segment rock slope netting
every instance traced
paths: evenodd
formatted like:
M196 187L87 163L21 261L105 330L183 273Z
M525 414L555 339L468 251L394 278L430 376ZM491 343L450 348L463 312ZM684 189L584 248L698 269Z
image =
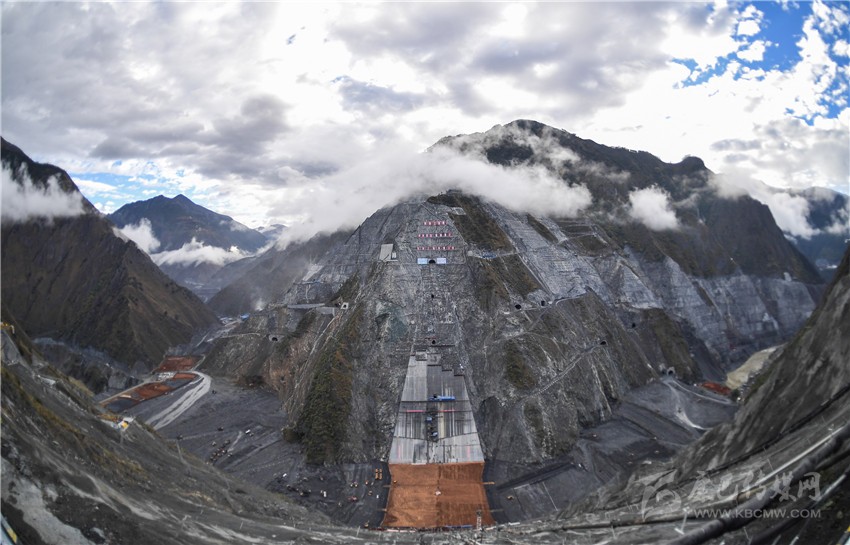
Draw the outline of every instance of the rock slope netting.
M535 217L455 192L405 204L376 212L340 246L309 267L285 295L248 319L239 333L220 341L207 358L204 369L248 380L261 380L277 388L294 423L288 437L304 441L309 459L316 463L386 458L411 346L442 344L443 361L462 369L487 460L538 461L563 454L573 446L580 430L608 418L623 394L670 371L687 380L722 377L726 363L789 337L812 310L817 286L809 283L805 259L798 263L802 275L745 273L740 265L712 271L684 267L651 238L651 249L642 251L613 237L616 227L590 217L578 219ZM721 260L730 261L728 250L718 243ZM783 268L783 258L772 255L777 270Z
M833 280L822 303L788 344L772 357L772 362L762 373L735 420L710 432L689 457L685 458L685 467L715 467L727 464L757 449L768 442L792 433L808 424L831 405L849 406L847 400L850 393L850 278L850 251L847 251L837 269Z
M3 141L2 152L3 167L22 188L26 183L45 188L48 179L57 179L62 192L79 196L84 205L83 213L72 217L38 218L21 221L4 221L2 229L2 303L32 337L46 336L65 341L81 347L95 347L119 361L132 365L139 361L148 368L153 367L169 347L188 342L196 330L217 323L215 315L194 295L171 280L134 244L116 236L111 225L81 196L67 173L56 167L35 163L19 149Z
M728 531L725 542L771 542L782 534L779 542L836 543L846 530L847 490L833 485L847 472L847 421L846 384L848 283L846 259L824 305L775 361L764 385L753 395L735 423L709 434L689 452L667 466L643 466L623 490L610 491L573 508L573 516L484 529L484 533L450 532L433 535L439 543L562 543L566 540L619 543L701 543ZM85 393L33 356L25 335L5 327L0 334L3 351L2 511L5 519L24 543L168 543L197 544L244 542L283 543L311 541L326 543L421 543L422 533L381 533L333 526L322 516L226 476L170 444L137 420L122 431L114 416L91 404ZM805 517L716 520L696 512L700 506L733 508L762 498L774 500L764 507L818 509L821 518L810 525ZM770 413L772 394L810 406L802 413L793 408L783 430L761 417ZM748 443L731 452L728 447L749 432L756 434L754 450ZM707 467L692 456L703 451L711 461ZM684 461L687 467L678 482L676 471ZM798 476L783 485L786 474ZM695 469L700 479L687 479Z
M850 402L850 369L847 364L850 353L850 250L845 255L821 304L794 338L773 356L733 420L712 429L670 462L642 467L625 482L599 492L584 502L569 507L554 524L547 524L552 542L559 532L617 530L613 543L652 542L702 544L722 535L725 543L840 543L846 536L850 495L845 485L850 469ZM538 535L548 535L537 527Z

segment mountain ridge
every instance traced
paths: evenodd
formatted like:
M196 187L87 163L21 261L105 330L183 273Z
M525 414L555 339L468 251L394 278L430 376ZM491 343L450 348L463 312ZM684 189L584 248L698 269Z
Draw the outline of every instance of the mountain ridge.
M221 286L215 279L216 275L224 265L249 257L270 244L270 240L267 236L236 221L231 217L215 212L195 203L183 194L170 198L160 195L147 200L126 204L107 217L128 236L138 236L151 247L145 249L157 264L168 276L206 300L215 294Z
M311 446L317 464L385 457L391 405L398 397L398 360L429 337L443 347L445 360L464 367L485 454L507 462L550 460L567 452L582 429L608 419L616 401L631 389L657 378L669 368L685 381L720 380L728 363L790 336L812 308L820 285L768 272L763 276L748 275L738 267L707 276L694 275L664 253L659 258L618 242L593 220L533 217L461 193L453 192L422 201L413 200L377 211L340 245L317 261L305 264L287 292L252 314L234 337L219 341L204 363L207 372L243 379L258 377L278 390L288 412L296 421L291 436L314 442L327 436L328 443ZM333 319L310 306L333 307L344 300L349 307ZM333 430L319 430L316 425L332 417L349 423ZM312 388L347 392L330 404ZM539 403L539 388L545 386L559 402ZM391 244L397 260L381 260L382 246ZM449 241L427 239L442 229L453 233ZM766 230L763 235L783 238L778 231ZM794 301L788 307L776 304L780 300ZM441 255L446 265L434 264Z
M154 367L169 346L188 342L196 330L218 323L215 315L193 294L170 279L134 244L116 236L113 225L89 204L84 213L71 217L57 217L47 220L4 222L2 230L2 304L23 326L32 337L48 336L82 347L94 347L131 366L138 362L149 368ZM31 177L35 185L44 187L49 177L58 177L64 193L82 196L66 172L54 166L35 163L18 148L3 141L2 158L4 170L10 170L15 184L28 184ZM23 176L19 170L20 165L27 165L28 176Z
M181 193L172 198L159 195L150 199L127 204L107 216L120 229L130 225L138 225L144 218L149 221L153 232L160 244L158 251L178 250L194 238L198 241L207 245L227 249L236 246L246 252L254 252L267 244L267 238L260 233L241 224L230 217L210 210L194 202Z

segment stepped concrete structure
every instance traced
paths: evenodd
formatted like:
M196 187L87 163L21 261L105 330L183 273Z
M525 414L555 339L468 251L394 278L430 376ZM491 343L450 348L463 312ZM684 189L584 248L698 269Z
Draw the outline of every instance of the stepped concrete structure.
M389 458L389 471L392 479L383 527L424 528L478 527L493 524L482 479L485 461L465 381L464 368L453 352L454 344L460 332L453 315L444 285L449 277L441 272L465 263L451 222L446 217L422 220L416 236L418 243L416 261L420 266L420 294L426 301L418 318L414 344L409 356Z
M440 362L441 358L439 349L429 348L414 353L410 358L389 459L390 464L454 463L483 462L484 458L466 389L463 375L456 374L453 369L444 369Z

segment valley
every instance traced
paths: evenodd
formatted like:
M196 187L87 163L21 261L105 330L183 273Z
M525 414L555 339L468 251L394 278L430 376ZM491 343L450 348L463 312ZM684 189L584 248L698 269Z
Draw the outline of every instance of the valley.
M164 275L135 243L125 240L95 213L44 229L38 222L4 228L4 272L17 280L3 287L3 513L26 543L153 543L298 542L560 543L567 539L621 543L671 540L721 516L688 516L699 508L768 505L763 490L785 473L800 484L815 470L824 483L840 483L846 473L846 356L847 254L829 286L777 228L768 209L751 198L724 199L710 186L711 172L695 157L670 165L648 154L608 148L534 122L520 121L480 134L444 139L437 145L463 151L482 149L487 160L519 169L537 161L571 183L581 180L593 198L584 212L532 213L453 189L430 195L412 195L367 217L357 228L278 247L223 270L232 281L206 303ZM624 221L627 189L642 191L648 183L664 188L675 201L676 229L654 229L639 221ZM93 233L99 251L125 256L109 287L124 296L112 300L85 278L106 278L113 261L84 259L84 249L55 256L58 232ZM15 290L38 294L43 300L96 301L85 322L69 310L47 316ZM64 280L41 292L41 280L16 269L20 256L55 263ZM557 147L607 164L592 172L570 160L552 167L551 157L523 150ZM723 384L750 356L770 347L774 353L736 382ZM781 530L737 516L721 530L739 538L738 523L770 533ZM708 476L717 480L709 490L690 488ZM759 237L729 237L732 225ZM816 508L797 493L798 507Z

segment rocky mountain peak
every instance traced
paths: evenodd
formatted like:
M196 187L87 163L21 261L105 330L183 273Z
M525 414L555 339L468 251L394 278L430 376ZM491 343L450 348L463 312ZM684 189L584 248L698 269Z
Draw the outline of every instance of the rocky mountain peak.
M37 163L24 153L20 148L0 137L0 157L2 157L2 167L9 172L12 180L23 188L29 185L41 191L48 190L53 182L64 193L72 196L74 200L81 203L82 211L89 214L99 214L96 208L82 194L79 189L65 170L50 164Z
M245 326L243 335L222 341L206 360L209 371L239 378L258 377L279 390L293 421L290 437L303 439L316 464L385 457L394 412L387 410L397 401L410 346L439 346L446 369L464 373L485 457L509 462L540 461L568 453L582 429L609 418L616 402L631 390L669 371L690 382L723 377L726 367L762 347L789 337L814 307L819 288L781 250L788 241L768 223L757 223L753 244L760 244L764 261L775 263L775 270L736 261L743 248L718 230L741 211L717 205L700 226L660 235L644 226L614 221L600 214L576 218L543 217L514 211L461 192L452 191L420 201L411 201L377 211L349 236L340 237L323 255L302 261L304 247L284 250L276 261L290 266L286 279L264 294L265 306ZM247 274L241 283L250 287L264 284L272 261L267 259L254 276ZM331 400L322 393L337 392Z
M135 245L117 236L111 223L97 212L79 192L68 174L58 167L34 162L19 149L3 140L3 167L11 170L19 183L47 184L49 180L57 180L63 191L82 201L85 206L76 214L55 215L49 222L27 221L21 218L14 221L4 221L2 231L2 305L32 336L46 336L81 347L95 348L124 363L152 366L170 346L187 342L196 329L207 327L217 322L215 315L192 293L174 283ZM55 206L42 203L42 209L56 211ZM56 200L55 192L49 193L51 199Z

